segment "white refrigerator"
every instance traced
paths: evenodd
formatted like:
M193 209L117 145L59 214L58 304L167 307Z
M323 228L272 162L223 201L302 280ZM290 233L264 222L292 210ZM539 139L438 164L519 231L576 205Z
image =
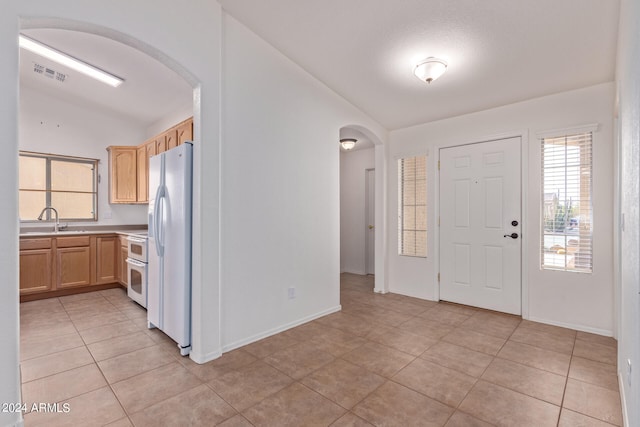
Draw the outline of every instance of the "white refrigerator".
M191 347L191 254L192 182L192 160L193 144L188 142L149 159L149 194L148 231L149 241L147 305L147 316L149 328L157 327L177 343L182 355L189 354Z

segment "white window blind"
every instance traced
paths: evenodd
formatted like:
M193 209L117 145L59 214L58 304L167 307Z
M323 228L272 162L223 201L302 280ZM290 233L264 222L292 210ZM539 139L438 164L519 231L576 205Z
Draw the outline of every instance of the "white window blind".
M593 222L592 211L592 132L542 138L542 224L541 267L545 269L592 273L592 226Z
M19 152L19 213L21 221L36 221L45 206L52 207L57 210L60 220L75 221L97 220L97 170L98 160L32 152ZM53 218L52 211L48 210L43 213L42 219L49 220Z
M398 178L399 186L398 217L399 255L422 257L426 257L427 228L426 213L426 156L418 156L414 157L398 159L398 168L399 174Z

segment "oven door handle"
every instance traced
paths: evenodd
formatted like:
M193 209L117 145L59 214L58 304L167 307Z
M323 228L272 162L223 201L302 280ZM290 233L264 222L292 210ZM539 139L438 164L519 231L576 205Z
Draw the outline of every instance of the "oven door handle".
M134 243L145 243L146 241L146 239L129 236L127 237L127 241Z
M146 265L145 263L129 258L127 258L126 261L129 264L139 267L145 267Z

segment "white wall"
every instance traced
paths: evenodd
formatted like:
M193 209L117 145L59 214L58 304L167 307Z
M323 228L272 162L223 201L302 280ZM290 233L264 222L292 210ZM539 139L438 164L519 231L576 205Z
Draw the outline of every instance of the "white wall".
M340 152L340 271L357 274L366 275L366 169L375 169L375 152L374 148Z
M289 60L229 15L224 15L222 189L221 260L223 347L225 351L339 308L340 190L339 129L348 124L360 124L381 135L385 130ZM288 287L296 287L296 299L287 299Z
M114 145L137 145L145 141L145 127L135 122L113 114L81 105L77 105L58 99L32 88L23 86L20 91L19 146L21 150L99 159L98 172L101 176L101 181L98 187L98 222L85 222L90 225L146 224L146 205L109 205L109 170L107 146ZM42 226L42 223L26 223L22 226ZM69 225L78 225L83 223L74 222Z
M623 400L623 409L627 426L640 426L640 264L640 169L640 5L637 1L623 0L620 12L620 29L617 60L618 124L618 132L620 140L620 178L621 183L620 196L620 209L624 219L624 229L619 231L621 268L619 296L620 300L618 361L619 383ZM628 360L632 363L631 378L628 377L627 368Z
M528 191L523 220L523 245L529 253L523 267L529 270L525 280L529 286L523 311L530 319L609 335L613 334L612 196L613 192L612 125L614 89L612 82L600 85L531 100L485 111L390 132L388 183L389 255L389 286L391 291L430 299L437 298L436 276L438 267L436 261L438 249L435 244L437 214L435 197L438 148L486 140L493 136L520 135L528 139L528 162L525 166L524 182ZM535 133L598 122L600 129L594 136L593 158L594 254L594 271L591 275L563 272L541 271L539 267L540 201L540 147ZM428 258L398 257L395 243L397 239L397 204L397 158L407 154L428 153Z
M175 110L169 115L158 120L146 128L146 137L144 138L148 139L162 133L177 124L193 116L193 105L181 106L177 104Z
M182 4L170 0L129 2L124 0L114 0L107 2L80 2L73 0L61 0L54 2L43 0L9 0L3 2L0 17L0 90L0 131L3 136L0 164L0 199L4 202L0 213L0 239L3 243L0 253L0 271L4 272L0 291L0 361L0 402L19 402L18 363L18 220L17 216L18 72L18 56L17 37L20 25L36 27L47 26L88 31L112 38L151 54L186 78L194 86L195 138L199 143L195 146L194 189L197 195L194 202L194 237L193 312L194 319L193 340L193 358L204 358L219 351L219 276L218 272L219 192L219 154L221 10L217 2L205 0L193 0L186 9ZM20 422L20 414L0 413L0 425L12 425ZM183 23L189 23L185 26L198 31L185 31Z

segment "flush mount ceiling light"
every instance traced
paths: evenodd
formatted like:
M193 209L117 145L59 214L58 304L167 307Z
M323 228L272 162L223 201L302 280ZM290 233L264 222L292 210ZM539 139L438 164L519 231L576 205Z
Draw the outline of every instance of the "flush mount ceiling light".
M19 37L19 46L22 48L75 70L102 82L114 87L118 87L124 80L116 76L99 69L89 64L72 57L66 54L20 34Z
M357 141L356 139L350 138L344 138L339 140L342 146L345 150L349 150L353 149Z
M443 60L434 57L430 57L421 61L416 65L414 69L414 73L420 80L425 82L430 83L435 80L442 75L446 71L447 67L447 63Z

